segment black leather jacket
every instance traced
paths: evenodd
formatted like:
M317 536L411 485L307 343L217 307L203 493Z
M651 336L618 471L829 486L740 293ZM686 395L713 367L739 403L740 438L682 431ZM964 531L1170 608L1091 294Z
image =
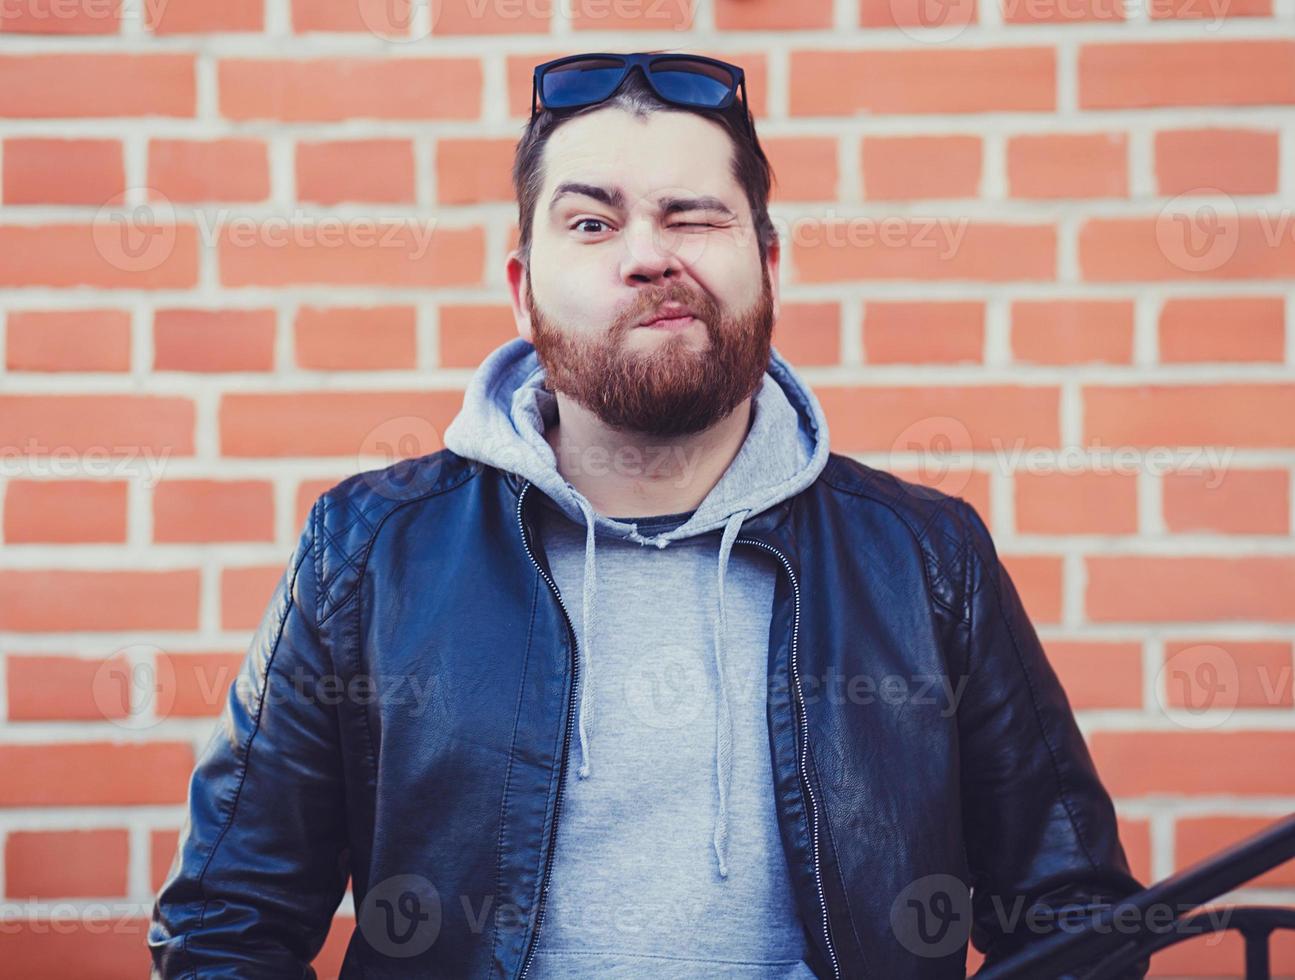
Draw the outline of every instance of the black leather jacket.
M149 936L155 977L307 977L350 877L359 923L346 953L343 977L523 977L543 921L545 890L562 800L576 680L575 639L531 523L539 491L517 476L443 451L347 479L317 499L194 774L179 854L156 901ZM979 515L966 503L834 454L813 486L746 522L737 546L761 552L780 570L771 623L767 714L777 818L814 971L823 978L963 978L968 934L992 963L1047 931L1047 917L1138 891L1117 835L1115 815L1054 673Z

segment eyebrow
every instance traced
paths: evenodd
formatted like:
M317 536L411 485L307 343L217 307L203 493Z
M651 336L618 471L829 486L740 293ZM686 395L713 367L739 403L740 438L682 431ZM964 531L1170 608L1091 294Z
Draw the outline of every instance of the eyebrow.
M624 210L625 196L619 188L610 188L578 182L564 182L557 187L550 202L549 211L553 211L564 196L573 195L589 197L615 210ZM715 196L703 195L695 197L672 197L663 199L660 203L660 210L664 216L682 212L703 211L717 212L730 218L737 217L725 203Z

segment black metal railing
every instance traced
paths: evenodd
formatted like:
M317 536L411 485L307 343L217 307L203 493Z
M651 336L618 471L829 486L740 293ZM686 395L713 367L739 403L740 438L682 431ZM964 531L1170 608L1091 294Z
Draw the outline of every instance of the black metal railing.
M999 963L974 973L974 980L1113 980L1163 948L1204 934L1232 930L1238 930L1245 939L1246 980L1270 980L1269 938L1276 929L1295 929L1295 908L1275 906L1224 906L1188 915L1195 909L1295 857L1295 814L1291 814L1252 836L1153 885L1091 914L1081 927L1054 932Z

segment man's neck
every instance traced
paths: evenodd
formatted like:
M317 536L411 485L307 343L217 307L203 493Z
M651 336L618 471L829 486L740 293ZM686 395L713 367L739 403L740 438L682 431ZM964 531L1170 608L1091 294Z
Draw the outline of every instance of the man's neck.
M607 426L591 412L557 392L559 422L549 426L543 434L555 453L559 474L590 502L595 511L608 517L651 516L684 512L696 509L722 477L743 444L753 418L751 397L744 400L726 417L708 429L692 435L664 437L618 431Z

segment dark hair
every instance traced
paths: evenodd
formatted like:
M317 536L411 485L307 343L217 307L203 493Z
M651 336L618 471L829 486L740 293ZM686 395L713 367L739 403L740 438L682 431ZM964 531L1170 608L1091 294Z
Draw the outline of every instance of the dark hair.
M716 121L726 130L733 148L732 174L744 191L752 213L761 263L767 262L768 245L777 241L777 233L768 215L768 200L776 178L754 132L754 119L750 120L750 130L743 116L747 112L739 97L725 110L692 109L663 102L637 71L633 71L611 98L596 104L558 113L542 109L530 123L516 146L512 176L519 212L519 254L523 265L529 267L533 220L543 183L542 161L544 149L553 132L567 120L608 107L620 108L642 118L656 111L690 112Z

